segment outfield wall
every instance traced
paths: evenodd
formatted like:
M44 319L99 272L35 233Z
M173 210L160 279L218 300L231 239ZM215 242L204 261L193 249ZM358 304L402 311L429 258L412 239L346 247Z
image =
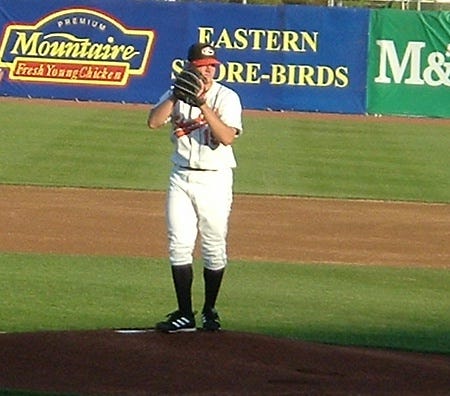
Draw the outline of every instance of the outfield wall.
M197 41L213 41L222 61L217 78L240 93L245 108L358 114L371 113L450 117L449 88L449 49L450 13L431 13L380 11L352 8L333 8L286 5L278 6L132 0L88 0L81 2L70 0L48 0L41 2L30 0L0 0L0 65L3 75L0 85L0 95L8 96L144 103L155 103L162 92L170 86L174 73L182 68L188 45ZM428 59L432 68L421 67L417 81L423 81L410 89L409 84L413 67ZM421 96L427 103L411 100ZM415 44L418 40L426 43L422 46Z

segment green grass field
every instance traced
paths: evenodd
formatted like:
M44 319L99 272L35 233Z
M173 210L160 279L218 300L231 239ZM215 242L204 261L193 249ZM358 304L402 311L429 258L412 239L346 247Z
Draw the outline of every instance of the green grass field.
M446 270L322 265L231 262L219 302L225 328L328 343L362 345L450 353L450 272ZM340 120L279 117L244 116L245 134L235 142L235 150L239 164L236 174L235 191L239 193L296 195L302 196L379 199L450 203L450 143L449 124L406 123L390 121L377 122L363 118L355 121L345 117ZM147 109L137 106L105 106L57 105L36 101L0 101L0 184L21 184L164 190L170 166L169 157L171 149L166 131L149 131L146 126ZM31 331L49 329L90 329L152 325L173 307L174 300L167 262L155 259L14 254L0 253L0 331ZM196 276L194 296L201 298L201 278Z
M450 271L412 268L387 268L335 265L307 265L231 262L228 268L220 299L220 310L224 320L223 325L229 329L336 344L373 346L449 353L450 305L449 293ZM137 258L29 255L19 254L1 254L0 259L4 264L0 266L0 283L1 287L0 314L1 331L60 330L98 329L132 327L150 327L164 316L174 300L168 266L165 260ZM197 275L194 284L194 302L198 309L202 301L202 277ZM196 262L196 274L201 274L201 264Z
M363 117L358 121L347 118L338 121L283 117L281 112L280 117L246 116L244 120L245 133L234 145L239 164L236 173L235 191L239 193L280 194L321 197L360 198L438 202L450 202L450 160L448 154L450 147L449 123L438 125L368 121ZM166 131L150 131L146 126L147 109L140 106L87 107L80 105L51 107L47 102L17 102L2 101L0 105L1 132L0 141L0 183L124 188L162 190L166 188L171 148Z

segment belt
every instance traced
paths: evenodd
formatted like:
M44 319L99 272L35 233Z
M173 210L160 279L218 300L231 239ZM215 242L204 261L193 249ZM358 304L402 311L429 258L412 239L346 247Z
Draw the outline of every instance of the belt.
M179 166L180 169L192 171L211 171L207 169L196 168L181 166Z

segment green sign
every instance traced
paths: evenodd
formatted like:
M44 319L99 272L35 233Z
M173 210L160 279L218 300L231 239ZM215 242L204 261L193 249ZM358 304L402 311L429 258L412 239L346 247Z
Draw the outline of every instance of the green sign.
M369 63L367 91L368 113L375 114L407 115L441 117L450 117L450 12L423 12L388 10L379 10L371 13L371 30L369 46Z

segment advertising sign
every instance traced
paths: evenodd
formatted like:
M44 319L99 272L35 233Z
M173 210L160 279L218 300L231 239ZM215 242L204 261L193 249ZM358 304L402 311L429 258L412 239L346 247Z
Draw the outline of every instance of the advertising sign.
M183 2L157 2L134 0L86 0L81 4L72 0L48 0L42 3L29 0L0 1L0 67L5 74L0 85L0 95L104 101L116 101L138 103L155 103L159 97L171 84L175 74L183 68L188 47L195 42L211 42L215 47L222 62L217 72L217 79L236 90L240 95L245 108L350 113L364 113L366 109L367 52L369 15L368 10L298 6L255 6L238 4Z
M132 75L144 75L155 36L152 30L130 30L106 14L93 10L82 8L72 8L52 13L33 24L10 24L6 27L0 47L0 57L3 66L9 68L9 78L13 81L77 85L81 84L119 86L125 86ZM89 27L89 35L84 34Z
M446 117L450 117L450 12L406 12L389 10L373 12L371 19L370 53L368 79L368 109L370 113Z

